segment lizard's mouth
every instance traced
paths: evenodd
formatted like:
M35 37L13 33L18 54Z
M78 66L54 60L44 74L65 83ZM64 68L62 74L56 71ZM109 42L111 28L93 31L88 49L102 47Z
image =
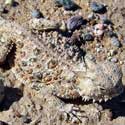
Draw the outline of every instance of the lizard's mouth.
M87 101L92 99L94 103L95 101L100 102L105 101L105 102L117 96L118 96L123 93L124 89L124 86L123 86L121 78L117 81L115 85L112 85L113 81L112 83L104 83L107 84L111 84L111 85L107 87L108 86L98 86L96 85L97 79L96 77L95 79L93 78L97 76L94 76L94 72L91 76L91 74L88 74L92 77L88 77L87 74L86 72L86 77L79 78L78 82L80 83L76 86L80 89L79 93L81 97L82 97L84 101Z
M16 44L13 44L13 45L10 51L7 56L6 56L4 61L0 64L0 67L4 70L8 70L12 68L15 64L15 60L16 50Z

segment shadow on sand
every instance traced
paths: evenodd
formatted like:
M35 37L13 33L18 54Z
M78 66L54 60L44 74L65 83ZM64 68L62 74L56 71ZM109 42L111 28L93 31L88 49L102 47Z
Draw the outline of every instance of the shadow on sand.
M0 109L1 111L5 111L8 110L11 105L15 102L20 100L23 95L23 94L20 89L16 88L9 87L5 87L5 97L2 103L1 104Z
M125 117L125 90L121 95L117 97L112 99L113 100L110 100L104 103L101 103L102 107L105 109L110 109L112 111L113 115L113 119L114 119L120 116Z

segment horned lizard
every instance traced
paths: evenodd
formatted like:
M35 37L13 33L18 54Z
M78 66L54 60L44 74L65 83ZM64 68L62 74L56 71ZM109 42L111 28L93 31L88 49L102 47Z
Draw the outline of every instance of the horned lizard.
M67 60L61 56L60 58L59 53L55 53L50 49L48 47L45 43L47 41L40 41L38 38L25 28L21 27L13 22L7 21L0 17L0 43L1 47L0 52L0 64L4 63L8 55L13 48L13 46L16 46L14 64L10 69L10 72L13 73L17 80L21 83L33 89L41 91L45 86L49 88L54 96L65 99L76 99L82 97L83 101L91 100L96 101L100 101L107 100L119 95L123 92L122 77L122 73L119 67L115 64L107 61L100 63L93 62L87 55L82 62L72 62L72 60ZM71 107L71 111L67 112L69 113L73 110Z

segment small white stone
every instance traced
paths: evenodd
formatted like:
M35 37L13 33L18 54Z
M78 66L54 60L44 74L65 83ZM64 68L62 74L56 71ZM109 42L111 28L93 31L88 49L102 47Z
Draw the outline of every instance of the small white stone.
M12 5L14 1L15 0L5 0L5 4L8 5Z
M88 19L91 20L95 19L96 18L94 14L95 13L91 13L88 15Z
M98 48L96 49L97 53L98 53L102 51L100 48Z
M118 61L118 59L117 58L113 58L112 57L111 62L117 63Z
M124 62L123 61L119 61L119 62L121 66Z
M104 32L103 30L99 30L95 29L94 32L95 36L102 36Z
M113 56L114 56L115 52L115 50L110 50L110 55Z

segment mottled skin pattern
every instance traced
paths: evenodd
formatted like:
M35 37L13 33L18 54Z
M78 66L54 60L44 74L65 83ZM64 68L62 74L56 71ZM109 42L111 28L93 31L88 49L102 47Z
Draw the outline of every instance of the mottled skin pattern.
M36 18L32 19L29 21L29 28L43 31L50 30L56 30L60 28L60 24L55 22L56 21L51 21L43 18L39 19L34 19Z
M114 64L109 62L97 63L91 62L87 56L85 59L85 64L83 60L83 62L73 62L70 60L65 60L65 58L64 57L60 57L58 53L55 53L45 45L45 41L40 41L32 34L27 30L21 27L14 23L5 20L1 18L0 19L0 34L1 38L0 42L4 41L3 44L0 43L2 49L0 49L0 61L1 65L5 61L8 54L11 50L13 45L17 46L16 47L14 66L12 66L10 70L14 75L18 81L25 85L38 90L41 89L38 87L46 86L52 90L52 94L60 98L67 99L76 99L80 97L82 97L84 101L92 99L94 101L100 101L105 100L105 101L114 97L117 96L123 92L123 87L121 79L122 79L122 73L120 69L117 65Z

